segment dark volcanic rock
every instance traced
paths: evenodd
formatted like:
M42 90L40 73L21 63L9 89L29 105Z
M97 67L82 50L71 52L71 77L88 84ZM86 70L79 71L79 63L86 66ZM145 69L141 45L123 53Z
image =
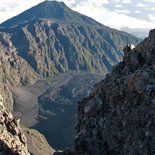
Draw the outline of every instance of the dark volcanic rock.
M77 133L75 140L75 153L82 155L86 154L91 155L105 155L110 154L115 155L117 154L122 155L126 154L128 155L143 154L141 155L151 154L155 154L155 109L155 41L155 30L152 30L147 38L140 44L136 48L131 51L129 49L129 56L124 58L124 60L113 68L112 74L107 74L105 80L101 81L98 86L96 91L91 94L89 98L85 98L82 102L79 103L78 112L78 119L76 127Z

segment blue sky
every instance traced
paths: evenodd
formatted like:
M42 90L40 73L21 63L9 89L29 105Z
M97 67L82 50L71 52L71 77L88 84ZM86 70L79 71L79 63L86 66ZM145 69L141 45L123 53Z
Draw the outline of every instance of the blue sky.
M59 0L57 1L62 1L72 9L89 16L102 23L105 25L121 30L125 30L132 33L143 32L147 33L150 29L155 28L155 0ZM35 5L45 0L0 0L0 22L2 22L8 19Z

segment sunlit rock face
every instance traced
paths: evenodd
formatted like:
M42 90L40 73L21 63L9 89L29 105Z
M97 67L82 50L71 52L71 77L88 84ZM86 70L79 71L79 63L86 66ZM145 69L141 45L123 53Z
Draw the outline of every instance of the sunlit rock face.
M9 112L8 111L4 106L3 102L3 98L0 94L0 152L5 155L11 154L11 155L15 154L20 155L30 155L27 148L27 141L25 135L21 132L20 123L20 119L18 118L13 117L13 115Z

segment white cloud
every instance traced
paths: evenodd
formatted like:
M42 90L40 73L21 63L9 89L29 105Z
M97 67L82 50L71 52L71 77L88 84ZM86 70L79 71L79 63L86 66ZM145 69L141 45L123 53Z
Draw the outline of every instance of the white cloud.
M18 14L31 7L38 4L39 3L43 1L44 0L28 0L25 2L26 1L16 0L0 0L0 22L2 22Z
M153 15L149 14L148 16L151 21L155 21L155 15Z
M127 14L131 12L128 10L114 10L114 12L119 13Z
M137 10L133 13L139 14L143 13L142 12L138 10Z
M89 4L90 4L94 6L95 8L95 6L98 7L102 7L102 5L107 4L110 2L107 0L86 0L86 1L82 1L78 4L82 5L80 4L85 4L85 2L87 2L89 6Z
M108 4L109 2L109 0L95 0L97 1L91 0L94 2L96 2L102 4Z
M146 5L142 3L139 3L135 6L139 7L143 7L141 8L146 7Z
M127 15L122 13L118 13L107 9L105 8L97 7L93 8L95 7L91 4L89 3L88 5L87 1L86 1L81 4L83 5L76 5L78 6L73 9L77 11L78 11L91 17L104 24L105 25L115 28L120 29L124 27L128 27L133 29L137 28L146 29L154 28L155 23L150 22L143 20L138 19L133 17L131 17Z
M122 3L126 3L127 4L132 2L132 0L124 0L120 2Z
M150 2L154 3L155 1L153 0L143 0L146 2Z
M109 0L113 3L120 3L121 0Z
M154 11L155 11L155 7L151 8L149 8L149 10Z
M77 2L75 1L77 0L58 0L56 1L62 2L63 1L66 5L70 7ZM44 0L42 0L42 1L43 1Z
M115 5L116 8L122 8L123 6L119 4Z

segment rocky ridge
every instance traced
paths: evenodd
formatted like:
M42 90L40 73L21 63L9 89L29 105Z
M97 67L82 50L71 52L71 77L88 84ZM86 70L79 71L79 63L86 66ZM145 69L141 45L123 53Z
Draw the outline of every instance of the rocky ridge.
M90 94L90 96L79 103L78 112L78 118L76 126L77 136L75 137L75 141L73 149L62 152L54 153L57 154L62 154L69 155L67 154L92 155L96 154L99 155L105 155L109 154L113 155L117 154L122 155L126 154L129 155L139 154L143 155L154 154L155 152L155 119L154 121L155 113L155 29L150 31L148 39L147 38L135 48L132 50L129 48L125 48L124 51L126 53L124 58L122 62L115 66L110 74L107 74L106 78L97 85L96 86L96 90Z
M22 132L20 126L20 122L19 118L12 117L14 116L4 107L3 100L2 96L0 94L0 153L4 155L9 155L7 154L14 155L30 155L27 148L27 141L25 136Z

